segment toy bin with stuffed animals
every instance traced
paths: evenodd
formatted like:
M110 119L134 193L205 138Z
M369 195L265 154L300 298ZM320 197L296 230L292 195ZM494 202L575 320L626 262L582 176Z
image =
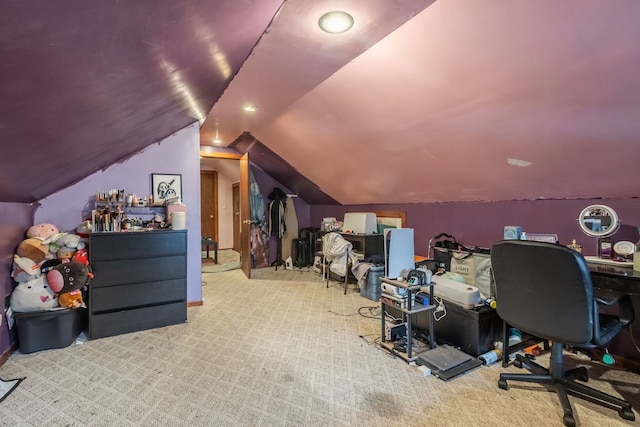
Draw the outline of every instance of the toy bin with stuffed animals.
M71 345L83 330L86 322L87 317L86 308L82 308L31 312L15 313L13 315L17 332L17 341L20 353L31 353L43 350L61 348Z

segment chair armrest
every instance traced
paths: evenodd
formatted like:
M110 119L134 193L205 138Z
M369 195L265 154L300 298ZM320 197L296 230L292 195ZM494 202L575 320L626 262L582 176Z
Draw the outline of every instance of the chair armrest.
M594 301L598 304L601 304L607 306L611 306L617 303L618 305L618 316L621 322L625 324L631 323L634 319L634 314L633 303L630 295L624 294L607 293L606 295L601 295L598 297L594 297ZM596 309L598 308L596 304Z
M598 304L602 304L607 306L611 306L620 300L626 294L621 294L609 291L599 292L598 297L594 297L594 299Z

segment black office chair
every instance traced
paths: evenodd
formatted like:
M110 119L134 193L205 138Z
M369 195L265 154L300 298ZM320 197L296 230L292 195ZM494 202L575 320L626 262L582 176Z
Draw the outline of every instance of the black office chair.
M566 426L575 426L575 421L567 393L609 407L619 407L618 414L626 420L634 420L635 416L629 402L601 392L576 381L588 382L587 368L581 367L565 371L563 352L564 346L580 348L594 348L604 345L633 320L633 308L631 298L627 295L604 299L595 297L590 275L586 262L581 254L564 246L534 241L505 240L492 245L491 260L496 289L497 314L508 324L541 339L552 341L549 370L518 354L513 365L526 368L532 374L500 374L499 387L508 390L507 380L513 380L546 384L554 387L564 411L563 421ZM617 302L618 316L600 313L598 305L613 305Z

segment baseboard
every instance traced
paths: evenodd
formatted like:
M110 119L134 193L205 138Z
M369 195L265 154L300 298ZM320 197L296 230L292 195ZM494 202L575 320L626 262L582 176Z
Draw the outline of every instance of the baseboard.
M187 307L189 308L190 307L201 306L203 305L203 301L201 300L199 301L191 301L187 303Z
M14 350L14 346L10 346L8 349L3 352L0 356L0 366L2 366L9 358L13 352Z

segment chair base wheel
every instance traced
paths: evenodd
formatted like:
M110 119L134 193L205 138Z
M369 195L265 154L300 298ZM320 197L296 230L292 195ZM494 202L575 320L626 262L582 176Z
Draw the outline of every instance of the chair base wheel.
M498 384L499 388L504 390L508 390L508 384L506 380L499 379Z
M618 413L623 419L633 421L635 420L635 415L632 410L628 409L621 409Z
M523 366L522 362L520 360L516 359L515 361L514 359L513 365L518 368L522 368Z
M575 427L576 425L576 423L574 417L571 415L564 415L563 418L563 422L565 426L570 427Z

